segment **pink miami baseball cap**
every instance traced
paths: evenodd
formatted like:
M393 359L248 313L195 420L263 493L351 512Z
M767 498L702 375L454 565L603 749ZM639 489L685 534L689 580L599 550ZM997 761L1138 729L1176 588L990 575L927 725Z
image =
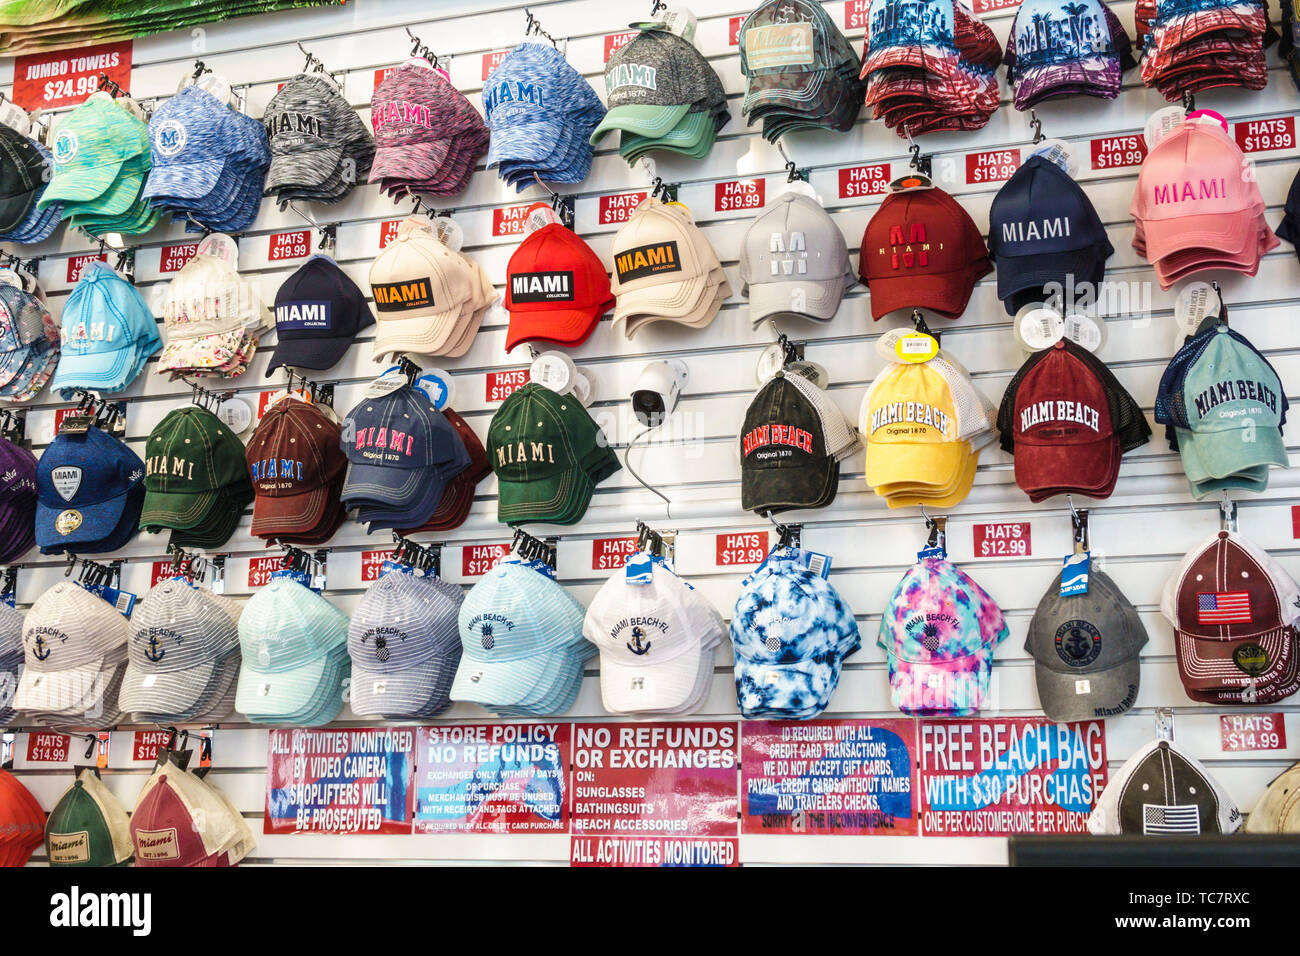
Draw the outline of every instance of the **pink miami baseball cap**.
M1131 207L1132 214L1141 225L1147 259L1153 263L1190 250L1205 250L1207 259L1235 258L1250 249L1268 243L1259 234L1260 215L1264 209L1263 198L1238 146L1220 126L1186 122L1157 143L1143 163Z

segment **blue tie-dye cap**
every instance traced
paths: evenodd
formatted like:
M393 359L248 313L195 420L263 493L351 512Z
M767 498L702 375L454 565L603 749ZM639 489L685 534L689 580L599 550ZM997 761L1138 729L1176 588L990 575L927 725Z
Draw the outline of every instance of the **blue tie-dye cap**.
M225 165L227 154L234 151L237 132L234 127L234 113L211 93L196 86L187 86L157 108L148 126L153 163L144 192L144 197L167 196L193 199L208 195L216 184Z
M768 562L745 582L731 617L730 632L733 644L738 706L744 716L807 719L823 712L838 682L844 647L857 647L857 625L852 611L825 578L782 556Z
M988 689L994 648L1010 634L1001 610L982 587L944 558L925 558L908 570L896 587L883 613L878 643L887 653L893 704L909 714L963 716L980 710Z

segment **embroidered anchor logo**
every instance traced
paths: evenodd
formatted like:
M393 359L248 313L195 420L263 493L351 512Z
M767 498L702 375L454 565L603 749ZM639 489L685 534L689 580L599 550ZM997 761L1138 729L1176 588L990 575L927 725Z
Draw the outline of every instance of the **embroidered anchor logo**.
M157 635L151 635L149 639L148 648L145 653L146 658L154 662L158 662L165 656L166 652L160 645Z
M46 660L50 655L51 651L46 645L42 635L37 635L35 642L35 647L33 655L37 660Z
M647 641L643 642L644 632L641 627L633 627L632 632L632 642L625 644L631 652L639 656L647 653L651 650L652 643Z

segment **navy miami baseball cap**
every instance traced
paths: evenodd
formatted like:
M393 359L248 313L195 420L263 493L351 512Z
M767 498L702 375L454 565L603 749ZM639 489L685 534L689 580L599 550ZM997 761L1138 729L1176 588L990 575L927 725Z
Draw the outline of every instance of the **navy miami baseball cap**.
M38 460L36 474L37 497L36 539L42 553L98 553L119 550L136 532L144 498L145 463L120 440L92 426L82 435L62 430Z
M1114 251L1097 212L1079 184L1059 165L1042 155L1031 156L1000 189L991 206L988 247L997 270L997 293L1011 316L1027 303L1045 300L1044 286L1059 284L1062 289L1101 282L1106 260Z
M276 294L275 309L277 344L267 369L268 373L284 366L322 370L331 368L341 359L362 329L375 323L365 296L353 280L342 271L332 258L315 254L284 282Z

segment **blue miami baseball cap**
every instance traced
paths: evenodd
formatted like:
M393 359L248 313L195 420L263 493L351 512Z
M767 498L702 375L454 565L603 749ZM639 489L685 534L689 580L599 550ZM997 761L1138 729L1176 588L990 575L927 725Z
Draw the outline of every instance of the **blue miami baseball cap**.
M66 399L78 388L91 391L112 392L124 389L142 370L149 357L161 349L162 343L157 321L137 288L105 262L94 260L86 268L64 305L61 323L61 356L52 387Z
M470 465L469 455L454 428L425 394L406 384L386 394L365 399L351 410L343 422L341 445L349 463L341 497L346 508L357 508L357 520L370 522L371 529L412 527L424 523L436 509L448 482Z
M152 165L143 195L147 198L162 196L197 200L210 193L220 178L225 166L225 154L235 136L232 120L234 113L211 93L196 86L187 86L158 107L149 121L149 131Z
M82 435L63 430L45 450L37 464L36 541L42 553L100 553L118 550L136 533L144 496L144 463L130 448L113 436L93 426Z
M1158 386L1155 415L1156 422L1166 425L1171 447L1178 449L1193 494L1197 497L1228 489L1263 490L1267 487L1269 466L1288 467L1289 460L1282 432L1289 403L1280 379L1271 364L1243 335L1223 324L1213 324L1191 337L1171 360Z
M492 569L466 595L459 612L458 625L463 654L451 688L451 700L475 702L499 714L514 716L549 716L565 712L573 704L581 684L585 662L597 654L597 648L583 638L584 608L544 570L509 558Z
M1036 154L1022 164L1000 190L990 208L989 252L996 265L998 296L1012 316L1026 303L1044 301L1044 287L1055 283L1063 289L1101 283L1106 260L1114 251L1097 212L1083 190L1066 171L1047 157Z
M730 632L735 660L734 669L738 707L745 718L809 719L823 713L838 683L843 658L861 645L857 624L850 607L826 579L804 566L789 549L777 549L744 583L731 615Z
M375 320L365 296L353 280L329 256L313 255L281 285L275 297L276 347L266 373L285 366L321 370L332 368L346 353L360 331L374 324Z

